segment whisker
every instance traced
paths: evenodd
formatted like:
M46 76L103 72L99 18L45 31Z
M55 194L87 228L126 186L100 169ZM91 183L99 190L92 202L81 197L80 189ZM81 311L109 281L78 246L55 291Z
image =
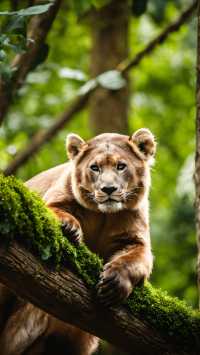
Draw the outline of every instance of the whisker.
M144 189L144 186L141 185L141 186L134 187L133 189L125 193L125 198L127 201L132 199L138 196L138 192L143 189Z

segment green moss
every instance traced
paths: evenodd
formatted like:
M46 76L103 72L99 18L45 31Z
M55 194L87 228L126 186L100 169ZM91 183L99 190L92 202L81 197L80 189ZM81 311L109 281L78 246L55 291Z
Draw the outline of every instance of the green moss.
M34 253L49 264L57 268L61 265L70 264L74 269L90 287L94 287L98 279L99 272L102 268L102 261L83 244L78 247L73 246L62 234L59 223L52 213L45 207L44 203L37 194L31 192L20 182L12 177L6 178L0 175L0 237L8 242L15 239L22 243ZM200 337L200 314L187 306L184 302L170 296L158 289L154 289L149 283L145 283L142 287L136 287L126 303L132 313L139 318L144 320L173 342L181 349L198 353L200 353L200 345L198 340Z
M13 177L5 178L0 174L0 237L6 237L7 242L14 238L24 244L43 260L54 265L55 267L59 267L61 264L70 263L83 279L91 286L96 282L101 266L101 260L94 254L88 250L84 244L76 248L62 235L60 224L51 211L45 207L44 203L38 195L29 191L24 185Z
M184 301L182 301L177 298L169 296L167 293L159 289L155 289L150 283L146 282L142 287L137 287L127 301L130 310L141 319L143 319L154 327L158 329L163 336L171 338L171 341L182 349L194 351L196 348L198 355L200 352L200 346L199 342L200 330L200 314L187 305Z

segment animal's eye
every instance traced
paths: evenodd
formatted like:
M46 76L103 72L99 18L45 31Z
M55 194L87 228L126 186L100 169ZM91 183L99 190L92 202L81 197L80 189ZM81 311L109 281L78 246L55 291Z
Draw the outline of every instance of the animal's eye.
M117 170L120 170L121 171L125 169L126 168L126 164L124 163L118 163L117 166Z
M96 172L98 172L100 170L97 164L92 164L90 167L90 169Z

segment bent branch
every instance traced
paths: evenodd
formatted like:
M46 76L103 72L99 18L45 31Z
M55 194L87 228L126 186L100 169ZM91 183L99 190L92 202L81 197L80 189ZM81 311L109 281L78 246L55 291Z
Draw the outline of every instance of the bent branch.
M16 173L18 169L38 152L40 148L56 135L58 131L62 128L72 119L74 115L80 112L86 105L90 96L93 93L94 89L90 89L85 95L81 95L76 98L71 105L61 116L48 130L44 131L40 131L33 136L30 143L27 147L17 154L17 155L4 171L5 176ZM193 4L189 6L186 10L182 12L178 19L170 24L142 50L131 60L124 61L115 68L124 74L141 63L140 62L156 48L159 44L164 42L168 37L172 33L178 30L189 18L195 10L197 6L197 0ZM1 102L1 96L0 99Z
M180 301L167 295L147 284L141 287L137 287L124 305L118 308L105 308L98 303L95 290L95 285L98 281L98 275L102 267L101 260L83 244L76 248L62 235L59 223L55 218L52 212L46 208L43 201L35 194L28 191L26 187L16 179L0 176L0 280L18 294L42 309L62 320L79 327L128 351L129 353L133 351L142 355L153 354L200 354L199 338L200 334L200 315ZM46 260L46 264L40 261L39 258Z

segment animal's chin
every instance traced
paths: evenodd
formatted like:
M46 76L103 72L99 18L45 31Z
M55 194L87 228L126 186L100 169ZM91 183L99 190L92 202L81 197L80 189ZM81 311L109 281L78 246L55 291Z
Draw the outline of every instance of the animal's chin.
M119 202L111 199L106 200L105 202L101 203L98 204L98 208L101 212L106 213L114 213L119 211L123 209L123 204L120 200Z

